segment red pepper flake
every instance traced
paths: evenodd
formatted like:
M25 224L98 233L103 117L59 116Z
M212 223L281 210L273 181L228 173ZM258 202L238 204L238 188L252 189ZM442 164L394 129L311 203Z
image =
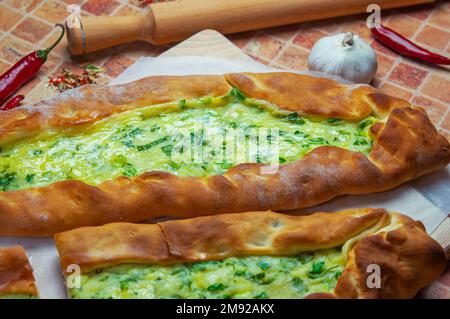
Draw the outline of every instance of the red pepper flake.
M87 65L80 75L64 68L59 75L48 79L47 86L54 88L60 92L87 84L91 84L96 83L100 73L104 72L103 68L92 65Z
M21 101L24 99L24 95L17 95L11 99L4 105L1 108L0 106L0 111L4 111L12 109L17 107L20 106Z

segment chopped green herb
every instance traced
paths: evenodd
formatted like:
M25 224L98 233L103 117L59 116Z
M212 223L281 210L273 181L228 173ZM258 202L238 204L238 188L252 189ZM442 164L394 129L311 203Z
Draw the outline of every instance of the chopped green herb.
M137 175L137 171L136 169L133 165L128 163L125 168L123 175L128 177L132 177Z
M137 150L140 151L144 151L150 149L159 144L166 142L169 138L169 136L165 136L165 137L160 138L147 144L137 146Z
M324 261L319 261L321 262L314 262L312 265L312 267L310 273L313 274L317 274L322 273L324 269L325 263Z
M32 183L34 179L36 174L32 173L33 174L27 174L25 178L25 181L28 183Z
M334 118L330 118L326 121L329 123L333 125L340 125L344 124L344 121L340 119Z
M365 139L363 138L359 138L352 144L357 145L367 145L368 143L369 142Z
M209 291L220 291L225 289L227 287L221 283L216 283L212 285L211 285L206 289Z
M10 185L16 178L16 174L15 172L13 173L2 173L0 176L0 187L3 191L7 189Z
M321 137L317 138L310 138L308 141L309 143L314 144L329 144L329 142L323 138Z
M169 144L170 145L166 145L162 147L161 146L161 150L165 153L164 154L169 157L172 155L173 148L173 145Z
M267 270L270 266L271 265L267 262L261 261L256 264L263 270Z
M305 124L305 120L303 118L299 117L297 113L296 114L295 112L290 114L285 118L288 120L297 124L301 125Z
M267 299L268 297L267 293L263 291L264 292L261 292L254 296L255 299Z
M238 89L233 87L229 94L232 98L233 97L236 102L244 102L246 99L245 95Z
M121 143L127 147L132 148L136 147L135 146L133 142L129 140L124 140L126 141L121 141Z

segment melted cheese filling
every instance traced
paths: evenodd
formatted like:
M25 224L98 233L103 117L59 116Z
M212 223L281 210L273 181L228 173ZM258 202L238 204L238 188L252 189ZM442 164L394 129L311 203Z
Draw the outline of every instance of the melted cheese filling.
M210 261L185 264L165 265L144 265L126 264L94 271L90 273L81 275L81 287L69 289L69 296L76 299L109 298L119 299L130 298L144 299L179 298L301 298L311 293L324 292L332 292L345 266L345 261L339 249L327 249L290 257L279 257L257 256L237 258L232 257L219 261Z
M297 160L318 146L333 145L368 154L372 146L372 139L368 133L368 128L376 122L374 116L355 122L333 119L317 119L301 117L296 114L278 110L266 102L247 99L233 90L227 96L216 98L207 97L199 99L145 107L114 115L83 127L74 127L58 132L47 131L35 137L21 140L10 145L3 146L0 152L0 190L4 191L44 186L59 181L74 179L94 185L121 176L131 177L153 170L165 171L182 176L204 176L224 173L227 169L240 163L283 163Z

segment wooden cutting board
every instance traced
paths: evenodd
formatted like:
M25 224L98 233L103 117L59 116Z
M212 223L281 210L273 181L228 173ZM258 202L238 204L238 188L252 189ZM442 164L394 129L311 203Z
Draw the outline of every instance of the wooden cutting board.
M253 60L219 32L212 30L205 30L198 33L161 54L160 57L187 56L208 56L233 60L254 62ZM450 218L446 218L440 225L431 235L434 238L443 246L449 258L450 258Z
M160 57L181 56L205 56L230 59L231 60L245 60L252 62L253 60L230 41L220 33L214 30L205 30L196 34L161 54Z

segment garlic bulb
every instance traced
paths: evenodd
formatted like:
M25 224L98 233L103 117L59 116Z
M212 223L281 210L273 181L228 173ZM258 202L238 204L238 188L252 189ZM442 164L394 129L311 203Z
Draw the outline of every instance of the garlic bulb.
M316 42L311 51L308 61L308 68L313 71L317 71L341 76L343 78L358 83L369 83L375 74L377 69L377 62L375 53L371 46L361 39L358 35L348 32L325 37L322 38Z

